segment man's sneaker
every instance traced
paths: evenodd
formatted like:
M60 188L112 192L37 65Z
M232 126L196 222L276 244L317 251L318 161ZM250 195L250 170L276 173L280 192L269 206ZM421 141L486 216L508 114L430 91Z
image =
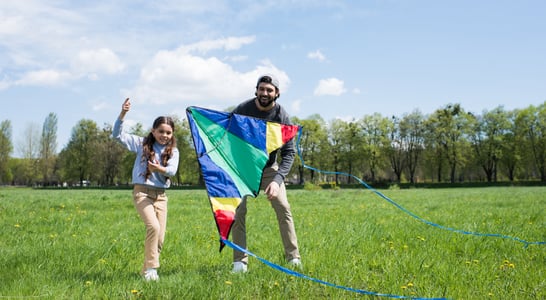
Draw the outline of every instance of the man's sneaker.
M301 259L297 258L292 258L294 259L291 259L288 263L289 266L294 267L298 267L298 268L302 266Z
M159 275L158 277L157 271L156 269L150 268L151 269L147 269L144 274L144 279L147 281L158 281L159 279Z
M236 261L238 262L234 262L233 265L232 273L243 273L247 272L247 264L243 263L244 262Z

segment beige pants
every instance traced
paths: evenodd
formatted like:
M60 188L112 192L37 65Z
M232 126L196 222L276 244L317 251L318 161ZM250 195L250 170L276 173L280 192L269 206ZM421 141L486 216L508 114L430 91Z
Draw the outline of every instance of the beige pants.
M296 258L300 258L296 233L289 203L287 198L285 186L283 182L280 186L279 194L277 198L270 201L271 205L275 211L282 241L284 248L284 252L286 260L290 260ZM246 217L247 209L246 205L247 199L243 199L236 212L235 221L232 227L232 233L233 243L247 250L246 231ZM261 185L262 190L266 188L273 179L276 173L276 167L264 169ZM241 261L248 264L248 256L242 252L234 250L233 257L233 262Z
M145 255L142 272L149 268L157 268L160 266L159 259L160 253L163 246L165 234L167 218L167 205L168 199L163 189L155 189L140 185L135 185L133 192L133 201L136 209L145 225L146 231L145 245L144 249Z

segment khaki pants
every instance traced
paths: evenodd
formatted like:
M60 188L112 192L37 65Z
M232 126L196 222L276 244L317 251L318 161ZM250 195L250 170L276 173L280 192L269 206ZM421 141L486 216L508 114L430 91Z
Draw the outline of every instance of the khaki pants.
M295 229L290 207L287 197L284 182L280 186L279 194L277 198L270 201L271 205L275 211L282 241L284 248L285 260L289 260L300 257ZM242 248L247 249L246 232L246 217L247 209L246 205L247 199L244 197L236 212L235 220L232 229L232 234L233 242ZM276 173L276 166L268 168L265 168L262 176L261 189L265 189L273 179ZM233 257L234 262L240 261L248 264L248 256L242 252L234 250Z
M160 266L159 257L164 241L167 219L167 204L168 200L164 189L156 189L140 185L135 185L133 192L133 201L136 209L145 225L146 230L146 234L144 250L145 254L144 263L142 271L144 271L149 268L157 268Z

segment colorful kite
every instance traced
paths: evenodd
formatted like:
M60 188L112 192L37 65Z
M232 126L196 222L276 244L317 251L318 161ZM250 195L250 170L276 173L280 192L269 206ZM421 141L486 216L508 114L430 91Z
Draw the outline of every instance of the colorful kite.
M186 110L197 157L205 184L214 218L221 238L220 243L220 252L225 245L222 241L227 240L235 218L235 213L244 196L251 196L256 197L259 193L262 172L268 160L270 153L280 148L291 139L296 136L300 127L296 125L287 125L236 114L189 106Z

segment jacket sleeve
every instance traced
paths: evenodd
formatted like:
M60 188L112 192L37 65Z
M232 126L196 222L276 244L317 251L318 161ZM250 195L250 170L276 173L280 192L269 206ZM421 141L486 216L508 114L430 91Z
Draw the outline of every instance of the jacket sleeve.
M294 139L292 139L280 148L280 157L281 161L279 163L279 168L276 175L273 180L279 184L279 185L283 182L290 171L295 158L296 153ZM281 107L279 115L280 119L283 124L291 125L292 123L287 112Z
M280 185L284 181L286 176L288 175L290 171L295 158L295 149L293 139L292 139L283 146L280 151L281 160L279 164L279 168L273 180Z
M112 132L112 137L119 141L122 144L129 150L133 152L137 152L138 150L138 146L142 144L142 142L143 138L135 135L130 134L126 134L123 129L123 120L118 119L115 121Z
M175 176L176 173L178 168L179 162L179 152L177 148L174 148L172 154L171 158L169 159L167 163L165 175L171 177Z

